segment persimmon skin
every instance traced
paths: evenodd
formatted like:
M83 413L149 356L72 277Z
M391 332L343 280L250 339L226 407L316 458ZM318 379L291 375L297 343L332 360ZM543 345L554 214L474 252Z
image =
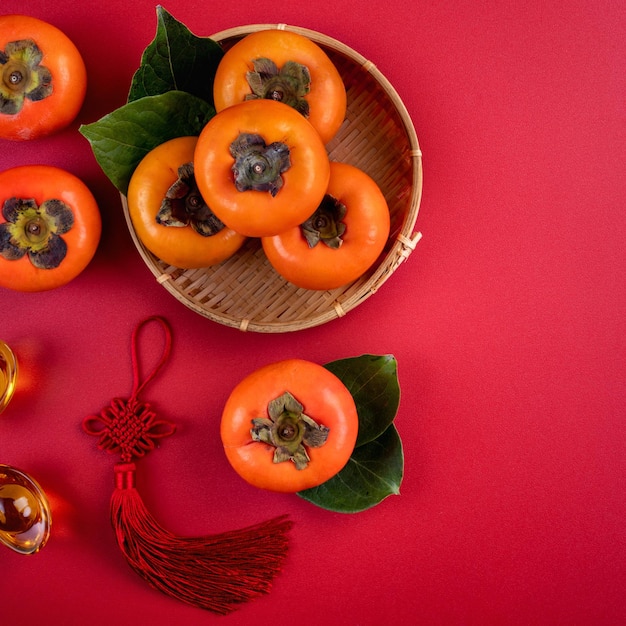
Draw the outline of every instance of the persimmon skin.
M178 168L185 163L192 162L198 138L190 136L172 139L161 144L149 152L138 165L130 180L127 197L130 216L138 238L156 256L170 265L186 269L193 269L212 266L229 258L242 246L246 238L240 234L227 227L208 237L201 236L191 226L177 227L166 226L156 222L156 217L168 188L178 179Z
M17 141L33 140L56 133L69 126L79 114L86 96L87 82L87 70L81 54L75 44L56 26L34 17L22 15L0 15L0 49L4 50L7 43L27 39L33 40L43 53L42 65L46 66L52 74L53 93L40 101L25 100L22 110L15 114L0 114L0 138Z
M242 102L252 91L246 79L246 73L253 69L252 61L258 58L265 57L271 59L280 68L288 61L294 61L306 66L309 70L311 77L310 91L305 97L309 104L309 121L319 133L324 143L328 143L335 135L345 119L347 99L345 87L340 74L328 56L320 46L304 35L287 30L269 29L248 34L227 51L217 67L214 83L214 101L218 112L229 106Z
M262 239L263 249L272 266L282 277L299 287L314 290L328 290L338 288L355 280L371 267L382 252L389 236L390 226L390 214L384 195L374 180L363 171L347 163L331 162L331 173L327 194L338 200L347 207L347 212L343 222L347 225L342 244L338 249L331 249L320 241L311 249L298 226L275 236Z
M0 207L11 197L34 199L39 206L48 199L59 199L70 207L74 216L74 223L71 229L62 236L67 245L67 254L59 266L52 269L43 269L35 267L26 256L16 260L8 260L0 256L0 287L25 292L37 292L51 290L65 285L78 276L89 264L96 252L100 240L102 225L100 212L96 201L90 190L79 178L67 171L53 166L43 165L23 165L0 172ZM0 223L5 221L0 212Z
M196 180L200 192L217 217L235 231L250 237L260 237L273 235L295 226L305 220L321 202L327 187L330 174L330 164L326 149L317 132L305 118L294 109L285 104L270 100L258 99L231 106L216 114L204 127L199 137L194 156ZM261 135L267 145L277 141L286 144L290 151L291 166L282 174L284 184L274 197L267 191L251 190L237 191L232 170L235 160L229 148L241 133Z
M302 359L288 359L261 367L247 376L234 388L226 402L222 415L220 433L226 456L233 469L247 482L256 487L271 491L291 493L316 486L330 479L346 465L354 449L358 432L358 415L353 397L340 379L322 366ZM252 440L250 433L253 418L267 417L267 404L288 390L304 407L304 413L330 429L326 443L320 447L307 449L311 461L305 469L298 470L291 461L273 463L274 448L268 444Z

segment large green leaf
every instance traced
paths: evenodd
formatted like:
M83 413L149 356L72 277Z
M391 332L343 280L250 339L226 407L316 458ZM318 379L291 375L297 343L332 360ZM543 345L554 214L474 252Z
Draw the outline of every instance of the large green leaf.
M356 444L357 447L375 439L386 430L395 418L399 406L400 396L400 390L397 373L397 361L393 355L366 355L343 359L326 364L325 367L339 378L352 394L357 407L359 418L359 432Z
M371 508L390 495L399 494L404 468L403 450L400 437L393 423L377 438L355 449L348 463L337 475L316 487L298 492L300 497L324 509L344 513L355 513Z
M322 508L343 513L354 513L373 507L389 495L398 494L404 472L404 460L401 439L393 423L399 407L400 390L397 372L397 361L393 355L365 355L333 361L324 366L341 380L351 393L355 401L359 420L359 432L355 448L347 464L338 474L319 486L297 493L300 497Z
M163 7L157 6L157 29L155 37L143 52L140 66L135 73L132 80L128 98L129 103L147 96L158 95L172 90L188 92L213 104L213 88L214 76L218 65L224 54L222 47L215 41L206 37L197 37L183 24L170 15Z
M126 194L131 175L142 158L151 150L167 140L182 136L198 136L206 124L215 114L214 108L204 100L183 91L170 91L163 94L145 97L122 106L93 123L81 126L79 130L89 141L97 161L106 175L121 193Z

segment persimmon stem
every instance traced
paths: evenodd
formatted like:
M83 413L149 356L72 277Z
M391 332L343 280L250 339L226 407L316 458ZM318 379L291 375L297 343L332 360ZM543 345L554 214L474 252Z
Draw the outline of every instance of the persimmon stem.
M16 85L20 83L23 79L23 75L20 71L14 70L16 71L11 72L9 76L9 81L12 85Z

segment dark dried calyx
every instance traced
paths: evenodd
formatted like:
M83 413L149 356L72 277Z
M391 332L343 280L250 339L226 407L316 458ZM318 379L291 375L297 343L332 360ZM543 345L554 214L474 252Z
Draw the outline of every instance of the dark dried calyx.
M235 185L238 191L267 191L274 197L282 187L284 183L282 175L291 165L289 146L280 142L274 142L267 145L261 135L249 133L241 133L230 147L230 152L235 160L232 169Z
M195 180L193 164L189 162L180 166L178 170L178 178L167 191L156 217L156 222L164 226L177 227L191 226L201 236L208 237L217 233L224 228L224 224L218 219L207 205L199 191Z
M51 73L47 67L40 65L44 55L33 40L20 40L7 43L4 50L0 50L0 113L10 115L18 114L22 109L25 100L38 101L43 99L52 94L53 90Z
M310 73L307 67L294 61L287 61L280 70L270 58L259 58L253 61L253 70L247 73L246 77L252 93L247 95L245 99L269 99L281 102L290 106L306 117L309 115L309 105L305 97L309 93L311 80Z
M330 195L326 194L319 206L313 215L300 226L303 235L311 248L321 242L331 248L338 249L343 243L342 237L346 230L346 226L343 220L347 212L346 206Z
M70 230L74 223L74 216L70 207L59 199L48 199L38 206L34 199L25 199L13 197L6 200L2 208L2 215L6 221L0 224L0 255L8 260L17 260L27 255L35 267L42 269L53 269L59 266L65 258L67 251L67 245L62 236Z

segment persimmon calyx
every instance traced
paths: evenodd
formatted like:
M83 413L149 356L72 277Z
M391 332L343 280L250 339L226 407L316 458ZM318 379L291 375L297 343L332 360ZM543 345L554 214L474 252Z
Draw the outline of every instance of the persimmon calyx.
M4 51L0 50L0 113L11 115L19 113L23 107L25 99L33 101L40 101L53 93L51 72L47 67L40 65L44 55L33 40L20 40L7 43Z
M346 225L342 221L345 217L347 210L346 206L331 195L327 194L311 217L300 226L302 233L308 244L309 248L312 248L320 242L333 249L339 248L343 242L342 237L346 230Z
M320 447L325 444L329 433L329 428L319 424L304 413L304 406L288 391L268 403L268 418L253 418L252 423L251 436L254 441L264 442L276 448L273 458L274 463L292 461L298 471L306 468L310 460L306 447Z
M269 99L281 102L290 106L307 118L309 115L309 104L305 97L310 91L311 77L307 67L294 61L287 61L280 70L275 62L267 58L259 58L252 61L253 69L245 74L252 93L246 95L246 100L257 99Z
M236 189L241 192L250 190L261 191L268 191L274 198L284 183L282 174L291 167L290 152L289 147L281 142L274 142L267 145L261 135L250 133L241 133L230 146L230 152L235 161L232 167Z
M158 224L170 227L184 227L189 226L202 236L209 237L221 231L225 226L207 205L199 191L195 179L193 162L182 164L178 169L178 178L168 189L155 219Z
M69 231L74 223L73 212L67 204L57 199L46 200L39 207L33 199L22 199L13 197L5 201L1 213L6 221L0 224L0 255L8 260L18 260L27 255L34 266L41 269L53 269L59 266L67 254L67 245L61 236Z

